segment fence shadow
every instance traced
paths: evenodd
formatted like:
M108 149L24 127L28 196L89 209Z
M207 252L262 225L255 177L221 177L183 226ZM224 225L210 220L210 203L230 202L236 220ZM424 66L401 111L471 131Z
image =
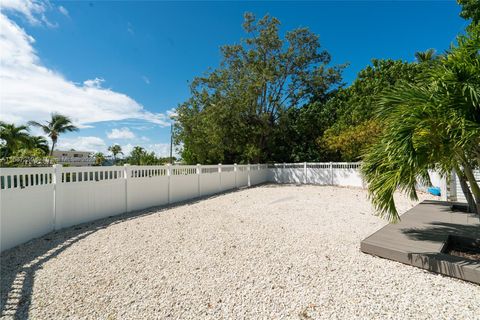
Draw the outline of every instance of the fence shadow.
M35 274L46 262L62 253L74 244L84 239L98 231L123 222L157 213L181 206L186 205L191 205L207 199L212 199L227 194L235 192L245 188L227 190L213 195L205 196L168 205L158 206L153 207L128 213L121 214L77 225L56 231L51 232L39 238L33 239L26 243L5 251L0 254L0 317L16 319L29 319L29 309L32 302L33 287ZM264 185L269 183L256 185L251 187L252 188Z

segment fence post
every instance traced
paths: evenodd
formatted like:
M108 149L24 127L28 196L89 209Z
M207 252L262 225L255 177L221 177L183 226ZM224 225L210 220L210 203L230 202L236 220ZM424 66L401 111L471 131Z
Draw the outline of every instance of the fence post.
M304 184L307 184L308 179L307 178L307 164L308 163L304 162Z
M128 198L128 181L130 173L131 173L130 168L130 164L124 164L123 173L124 180L124 184L125 188L124 187L125 193L125 211L127 214L130 210L129 211Z
M449 192L447 196L447 201L457 201L457 195L456 190L457 192L456 185L456 174L454 170L452 170L450 174Z
M57 230L59 224L57 220L59 216L61 217L63 210L62 202L61 201L63 197L62 192L62 186L63 188L62 181L62 164L54 164L53 167L54 170L53 179L53 230Z
M238 188L237 183L237 165L238 164L234 163L234 170L235 184L235 188Z
M220 162L218 165L219 181L219 192L222 192L222 165Z
M201 195L201 190L200 181L201 169L201 165L199 164L196 165L197 182L197 193L199 198Z
M334 185L333 169L333 163L331 162L329 163L330 167L330 185L334 186L332 185Z
M167 169L168 185L168 204L172 203L171 202L171 164L167 164Z
M248 182L247 184L249 188L251 186L250 171L250 164L249 162L247 168L247 173Z

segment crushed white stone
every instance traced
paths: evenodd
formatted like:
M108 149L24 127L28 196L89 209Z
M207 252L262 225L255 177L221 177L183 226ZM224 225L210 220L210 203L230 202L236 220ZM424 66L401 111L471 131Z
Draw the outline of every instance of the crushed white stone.
M399 263L360 253L360 241L384 225L385 221L372 215L373 211L364 190L357 189L313 186L276 186L268 185L231 193L163 210L153 210L132 216L118 217L60 231L5 252L1 257L1 304L3 318L58 319L217 319L222 318L243 319L480 319L480 286L435 274ZM416 204L398 194L396 203L402 212Z

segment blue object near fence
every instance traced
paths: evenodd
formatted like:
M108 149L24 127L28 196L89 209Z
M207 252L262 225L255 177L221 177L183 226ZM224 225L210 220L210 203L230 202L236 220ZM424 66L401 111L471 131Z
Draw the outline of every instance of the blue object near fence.
M426 190L431 194L436 196L440 196L441 194L441 189L438 187L430 187Z

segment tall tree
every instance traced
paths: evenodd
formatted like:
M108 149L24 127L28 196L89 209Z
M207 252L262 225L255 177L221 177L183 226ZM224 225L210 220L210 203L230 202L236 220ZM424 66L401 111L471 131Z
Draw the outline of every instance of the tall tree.
M470 27L468 36L459 36L458 46L453 48L435 64L415 83L402 82L382 95L377 116L384 127L383 134L378 142L373 145L364 159L362 170L366 178L373 203L380 213L395 221L399 218L395 206L393 195L397 189L406 191L413 199L417 198L415 187L418 179L429 182L428 169L438 169L445 175L455 170L460 179L462 188L467 198L470 211L480 213L480 188L473 174L473 168L480 167L480 26Z
M175 130L175 140L183 145L182 159L190 163L203 163L265 161L270 159L275 146L270 143L277 132L275 128L279 125L280 117L291 109L299 108L312 101L324 102L340 84L342 66L328 67L331 59L328 52L320 49L319 37L304 27L286 33L283 40L279 33L280 20L268 15L257 21L252 13L246 13L244 19L243 28L249 36L238 44L224 46L221 51L223 58L219 67L201 77L195 78L191 86L191 98L178 108L178 121Z
M15 124L11 124L0 121L0 139L5 141L4 154L0 155L3 157L9 156L23 146L29 142L30 136L28 132L28 127L24 125L16 126Z
M50 137L52 141L52 145L50 151L50 156L52 156L55 146L57 143L59 135L63 133L76 131L79 129L73 125L71 120L69 117L62 115L58 113L52 113L51 119L44 124L40 123L36 121L28 121L29 125L35 126L41 128L45 134L46 134Z
M382 130L382 125L373 119L378 105L378 100L381 94L401 81L414 82L419 73L426 69L426 65L419 63L410 63L399 60L382 59L373 59L371 64L359 72L356 80L349 87L340 89L324 106L335 119L334 123L318 141L320 145L337 153L339 158L344 161L359 161L366 148L376 141Z
M122 149L120 145L116 144L112 145L113 146L108 147L108 151L111 152L114 158L114 161L116 164L117 160L117 155L121 154L123 155Z

